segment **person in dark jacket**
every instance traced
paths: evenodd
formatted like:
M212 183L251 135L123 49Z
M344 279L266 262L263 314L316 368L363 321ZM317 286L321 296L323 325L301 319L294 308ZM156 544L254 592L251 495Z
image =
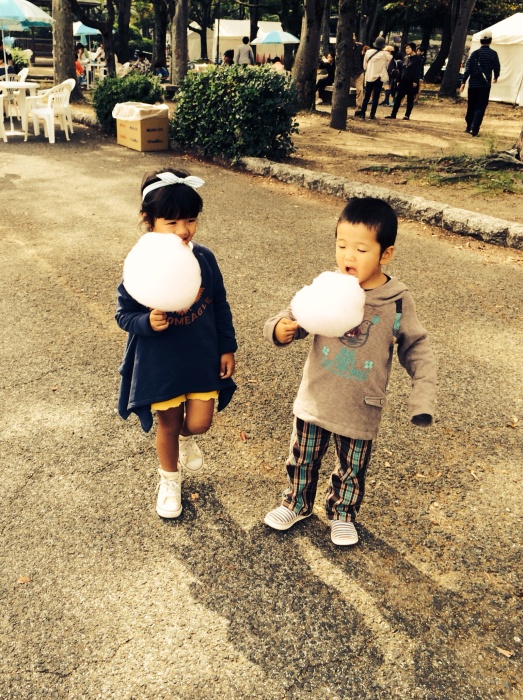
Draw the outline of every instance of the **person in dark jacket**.
M422 72L422 58L416 54L416 44L412 42L405 46L405 57L403 61L399 83L391 114L386 116L387 119L395 119L401 105L403 99L406 95L407 101L405 114L403 118L409 121L413 107L415 98L418 92L421 70Z
M465 117L466 123L465 133L468 133L474 137L478 136L485 112L488 104L492 80L496 83L500 74L500 64L497 52L491 49L492 35L488 30L481 35L480 42L482 46L471 54L467 62L460 89L461 93L464 89L465 85L469 79L467 110Z
M137 414L144 430L149 431L152 426L151 410L157 411L158 425L156 440L160 479L156 510L162 518L177 518L181 513L181 469L190 474L200 473L204 466L202 454L194 436L207 432L212 424L215 400L219 411L228 404L236 387L232 377L235 365L234 354L237 348L232 318L221 273L213 253L206 247L192 242L203 203L196 189L205 183L201 179L171 168L147 174L142 183L142 200L141 215L150 235L177 236L193 253L201 271L201 284L198 296L188 309L167 311L149 308L131 296L125 285L130 283L125 276L118 289L117 324L129 334L124 359L120 369L121 381L118 409L120 416L125 419L133 412ZM143 285L156 284L144 274Z
M333 54L329 53L326 59L323 59L322 68L328 74L324 77L320 78L317 82L316 89L318 93L318 103L322 104L326 102L326 94L325 87L333 85L335 73L335 59Z

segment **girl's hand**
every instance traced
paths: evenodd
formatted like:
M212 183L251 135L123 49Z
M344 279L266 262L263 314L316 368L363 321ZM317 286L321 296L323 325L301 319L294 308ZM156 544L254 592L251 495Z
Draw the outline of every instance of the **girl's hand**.
M234 372L235 366L235 360L234 353L226 353L221 355L220 362L220 377L223 379L230 378Z
M296 331L299 327L298 323L287 318L283 318L278 321L275 327L274 332L274 336L278 343L282 344L286 344L290 343L293 339Z
M153 309L150 314L149 318L150 324L153 330L158 331L162 331L166 330L169 326L166 313L157 309Z

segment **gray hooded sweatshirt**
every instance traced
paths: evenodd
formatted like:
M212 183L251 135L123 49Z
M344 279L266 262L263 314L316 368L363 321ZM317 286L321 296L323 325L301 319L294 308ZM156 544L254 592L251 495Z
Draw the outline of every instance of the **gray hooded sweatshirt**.
M413 299L405 284L392 277L388 282L378 288L367 291L363 322L340 338L331 338L315 335L304 369L303 376L293 408L294 414L299 418L337 434L355 439L370 440L376 438L386 400L386 391L390 375L394 343L396 346L399 360L412 379L412 387L408 403L411 419L415 424L430 425L434 415L436 384L436 364L427 334L418 320ZM283 317L295 320L288 308L266 322L264 328L264 338L280 347L284 347L274 339L274 330L277 323ZM295 332L295 340L307 337L307 332L300 328Z

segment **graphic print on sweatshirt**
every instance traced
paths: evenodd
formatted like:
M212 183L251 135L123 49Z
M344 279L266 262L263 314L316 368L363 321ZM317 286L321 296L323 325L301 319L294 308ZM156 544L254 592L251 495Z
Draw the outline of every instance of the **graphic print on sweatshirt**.
M362 359L357 367L356 350L365 346L369 338L372 328L380 322L380 315L373 315L371 320L366 319L357 327L348 332L338 339L343 345L334 356L329 347L324 345L322 349L323 357L321 363L322 368L337 376L358 381L367 381L373 366L373 361L369 359ZM393 326L391 330L393 338L398 338L402 314L402 298L395 300L396 309Z
M198 295L192 306L188 309L175 312L167 312L167 322L171 325L177 326L180 325L188 325L198 320L203 314L206 309L212 302L212 298L209 296L204 297L201 302L205 289L204 287L200 287ZM200 306L196 305L201 301Z
M363 366L356 366L356 355L355 348L361 348L366 344L373 326L380 322L380 316L374 315L371 320L365 320L357 327L349 331L338 339L343 344L334 357L328 345L322 348L323 357L321 363L323 368L337 376L358 381L366 381L368 378L373 366L373 362L369 359L363 360Z

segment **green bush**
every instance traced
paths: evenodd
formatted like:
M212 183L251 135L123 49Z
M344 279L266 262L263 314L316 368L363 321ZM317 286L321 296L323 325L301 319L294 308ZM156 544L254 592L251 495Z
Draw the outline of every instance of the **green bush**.
M98 122L107 133L116 133L116 123L112 115L113 108L118 103L133 101L153 104L163 101L164 92L161 86L159 78L136 73L132 73L122 78L114 77L108 77L99 83L94 93L93 102Z
M291 135L298 132L298 125L294 118L297 112L297 91L289 77L278 73L268 66L252 68L240 65L228 67L212 67L201 73L189 73L178 90L176 112L171 122L171 136L182 146L194 147L206 155L216 155L236 159L242 156L285 158L295 151Z
M26 56L21 49L14 47L10 51L12 56L13 64L16 73L17 73L29 65L29 60Z

